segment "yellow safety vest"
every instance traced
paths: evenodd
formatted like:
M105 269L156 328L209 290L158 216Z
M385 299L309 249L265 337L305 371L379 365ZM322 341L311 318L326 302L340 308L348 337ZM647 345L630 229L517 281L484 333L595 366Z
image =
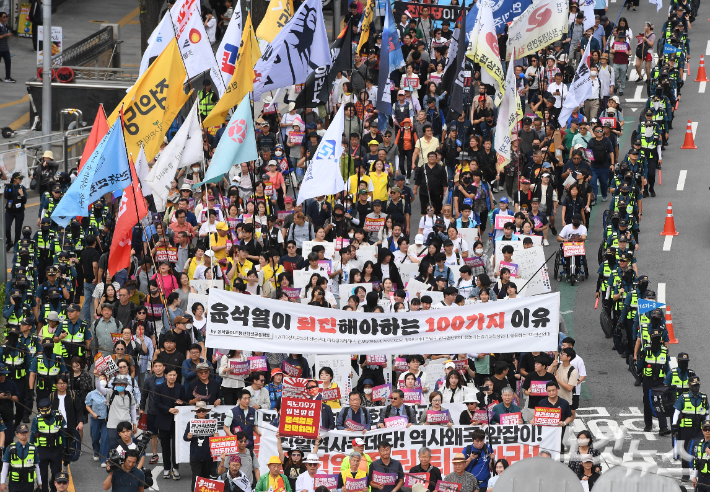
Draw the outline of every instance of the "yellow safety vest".
M643 376L654 379L654 380L663 379L665 376L664 368L668 357L668 349L664 346L662 344L660 352L657 356L652 353L649 345L645 351L644 362L645 366L643 369Z
M691 398L689 393L682 394L683 402L683 408L681 411L679 427L684 428L694 428L699 429L708 411L708 402L707 395L703 393L699 393L700 403L697 407L691 402Z
M38 462L36 452L36 448L34 445L28 444L28 450L27 455L24 459L20 459L17 449L17 443L13 442L9 447L10 463L9 476L11 482L22 483L34 483L36 476L35 467Z
M54 420L51 424L46 421L44 416L40 415L36 416L37 422L37 427L38 431L37 438L37 446L42 447L56 447L62 445L61 428L62 430L63 417L58 411L54 411Z

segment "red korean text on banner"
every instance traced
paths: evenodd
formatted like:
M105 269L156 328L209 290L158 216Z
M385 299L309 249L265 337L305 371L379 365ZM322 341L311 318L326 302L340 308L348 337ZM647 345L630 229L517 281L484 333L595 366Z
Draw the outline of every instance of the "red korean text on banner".
M534 421L535 425L558 426L560 422L561 418L561 408L555 408L535 407Z
M420 483L428 486L430 479L430 473L405 473L404 487L412 488L415 484Z
M405 428L409 422L407 417L399 416L394 417L388 417L384 419L385 427L388 428Z
M288 437L302 437L306 439L315 439L319 433L320 424L321 404L319 400L313 400L290 398L282 398L279 426L279 432L281 436Z
M518 425L522 423L522 419L521 412L502 414L499 417L500 425Z
M212 480L207 478L201 477L197 477L195 484L195 492L224 492L224 488L225 484L224 481Z
M457 483L438 480L436 486L435 491L442 492L460 492L461 488L461 484Z
M585 242L563 242L563 252L565 257L576 256L585 256Z
M238 454L237 437L235 436L222 436L218 437L210 437L209 440L210 451L213 458L219 457L223 452L227 455L233 455Z
M268 366L267 361L265 356L254 356L248 357L249 365L249 371L268 371Z

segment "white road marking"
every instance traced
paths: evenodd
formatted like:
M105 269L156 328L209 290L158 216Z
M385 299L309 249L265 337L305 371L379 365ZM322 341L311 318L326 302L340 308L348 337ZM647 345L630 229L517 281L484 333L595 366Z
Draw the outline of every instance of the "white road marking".
M574 312L571 310L567 310L569 311L561 311L560 314L568 314Z
M706 52L705 53L706 55L710 55L710 40L708 40L706 48Z
M677 187L677 191L683 191L685 182L687 175L687 170L681 170L679 174L679 177Z
M158 486L159 481L162 477L162 471L164 470L163 466L157 465L152 469L152 473L154 484L149 490L159 490L159 484Z
M663 251L670 251L671 249L672 242L673 236L665 236L664 242L663 245Z
M699 92L700 94L704 94L706 89L706 82L700 82L699 87Z
M647 100L647 98L643 98L642 93L642 92L645 88L645 85L640 85L636 87L635 93L633 98L627 98L626 101L628 103L645 103Z
M631 108L632 112L636 112L638 109L639 108Z
M657 288L657 301L660 303L665 304L666 302L666 283L660 283L659 281ZM667 236L670 237L672 236Z
M698 122L691 122L692 131L693 135L694 140L696 136L697 126L698 128Z
M629 73L629 82L635 82L639 79L638 74L635 69L635 68L631 67ZM632 65L634 64L629 63Z

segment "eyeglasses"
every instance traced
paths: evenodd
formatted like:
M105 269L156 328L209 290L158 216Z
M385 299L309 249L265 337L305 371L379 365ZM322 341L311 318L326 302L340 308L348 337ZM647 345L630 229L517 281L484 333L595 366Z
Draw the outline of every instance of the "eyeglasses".
M311 463L307 463L306 465L310 467L313 466L313 467L317 467L318 465L319 464Z
M313 390L318 388L318 386L310 386L305 388L308 390Z
M62 381L58 381L56 384L57 386L62 385L66 385L67 383Z
M436 399L432 400L432 403L440 403L443 401L440 399Z

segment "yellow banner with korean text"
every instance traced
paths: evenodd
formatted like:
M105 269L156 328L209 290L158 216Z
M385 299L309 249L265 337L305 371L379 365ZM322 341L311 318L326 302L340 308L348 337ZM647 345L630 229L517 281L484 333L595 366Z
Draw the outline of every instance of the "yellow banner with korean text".
M256 32L257 37L271 43L279 32L289 21L292 18L294 10L293 0L271 0L266 13Z
M123 106L124 130L127 152L137 157L142 143L147 160L151 161L159 151L165 134L178 113L190 96L184 92L183 83L186 78L186 72L182 62L176 40L173 40L138 80L114 110L109 119L109 125L113 124Z

